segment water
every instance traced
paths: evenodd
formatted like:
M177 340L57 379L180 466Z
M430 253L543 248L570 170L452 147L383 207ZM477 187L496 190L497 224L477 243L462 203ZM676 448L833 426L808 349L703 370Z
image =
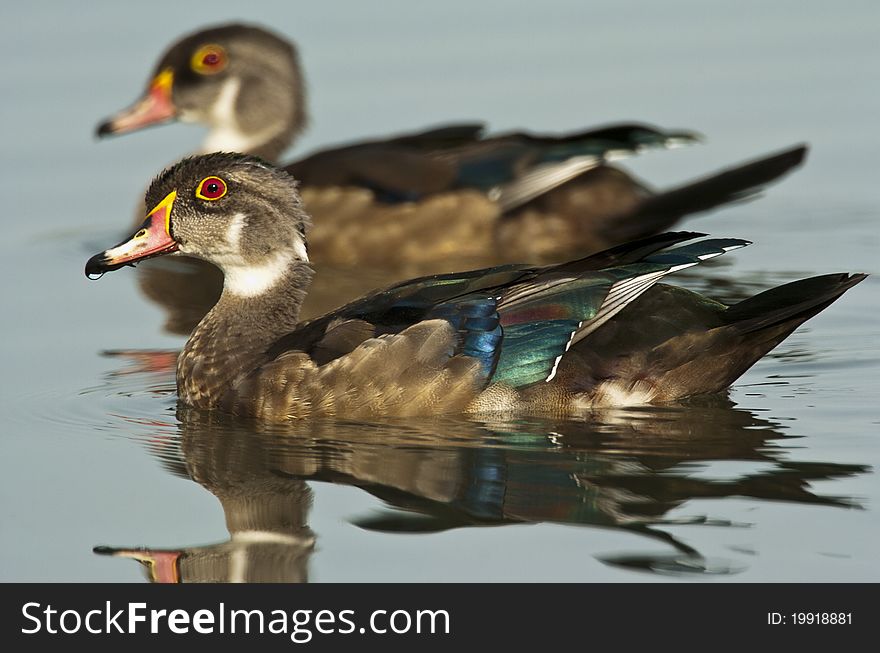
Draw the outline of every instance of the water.
M141 294L136 272L124 269L92 284L81 273L87 256L116 242L130 223L144 185L165 163L196 147L203 133L190 126L169 126L98 144L90 136L97 121L135 98L159 52L173 37L206 22L202 10L159 1L139 10L108 2L88 6L20 4L4 11L3 48L3 272L2 455L0 459L3 580L141 580L148 568L95 547L149 550L157 575L180 553L183 579L227 577L322 581L357 580L878 581L878 516L878 283L873 276L797 332L745 375L728 394L679 406L611 411L566 423L532 419L493 423L437 419L385 424L320 423L282 429L201 416L177 407L169 362L183 339L164 330L167 315ZM698 130L709 136L707 145L644 156L628 167L659 187L804 140L813 146L807 165L759 199L688 223L716 235L748 238L756 243L684 282L726 299L810 274L845 271L877 273L876 117L880 108L876 3L849 2L846 9L805 2L707 4L694 0L662 3L548 3L516 9L506 4L450 2L432 8L387 2L381 11L351 2L300 7L287 3L256 3L246 16L236 3L214 2L210 21L242 18L271 25L298 40L310 83L311 128L296 150L448 120L489 119L495 128L569 129L610 120L633 119ZM339 272L326 286L348 293L359 283L382 281ZM243 532L254 527L270 535L256 543Z

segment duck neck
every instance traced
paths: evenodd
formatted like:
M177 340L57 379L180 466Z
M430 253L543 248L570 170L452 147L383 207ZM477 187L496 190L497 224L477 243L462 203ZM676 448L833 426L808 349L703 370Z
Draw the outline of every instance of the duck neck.
M177 372L178 395L182 401L198 408L210 408L215 406L236 380L264 362L267 348L274 342L297 326L301 306L314 273L310 265L305 261L294 259L283 265L283 261L274 261L265 267L242 270L225 270L224 290L218 302L199 324L191 335L178 359Z
M302 131L307 123L304 88L300 77L295 75L293 92L285 85L270 85L258 93L249 92L241 93L243 82L240 78L231 78L225 82L217 99L211 107L208 122L211 128L202 147L203 154L218 151L249 153L271 161L276 161Z
M201 149L204 154L221 151L226 152L240 152L254 155L269 161L277 161L285 150L290 146L300 129L289 124L285 121L268 127L261 131L254 133L249 133L242 131L236 126L218 126L211 130L204 142Z

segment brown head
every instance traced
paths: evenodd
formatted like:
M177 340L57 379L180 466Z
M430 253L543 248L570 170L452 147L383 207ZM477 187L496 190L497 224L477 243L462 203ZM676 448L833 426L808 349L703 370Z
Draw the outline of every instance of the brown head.
M86 265L86 275L94 276L156 256L180 253L210 262L224 271L226 291L238 296L254 296L266 290L289 271L294 262L308 262L305 240L309 219L302 207L294 179L283 171L257 158L241 154L213 153L184 159L156 177L146 194L146 220L130 239L92 257Z
M124 133L173 120L203 124L210 129L203 151L231 150L257 154L274 161L304 128L306 121L304 81L295 47L284 39L262 28L239 24L228 24L199 31L184 37L170 46L155 67L143 96L133 105L101 123L96 130L99 136Z

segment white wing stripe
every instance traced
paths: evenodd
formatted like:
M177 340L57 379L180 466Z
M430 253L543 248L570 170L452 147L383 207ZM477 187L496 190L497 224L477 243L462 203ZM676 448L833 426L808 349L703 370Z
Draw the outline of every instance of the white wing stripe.
M513 181L496 187L489 191L489 198L500 204L502 212L507 212L561 185L587 171L600 165L603 161L602 157L592 156L573 157L561 163L545 164L537 167Z
M600 327L665 276L679 270L697 265L697 261L673 266L667 269L632 278L613 285L596 315L573 335L571 344L578 342Z

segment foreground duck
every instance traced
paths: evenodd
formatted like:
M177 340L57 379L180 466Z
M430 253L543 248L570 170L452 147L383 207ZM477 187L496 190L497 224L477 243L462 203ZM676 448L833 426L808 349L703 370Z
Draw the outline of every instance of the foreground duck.
M296 192L296 181L283 171L251 156L218 153L185 159L155 179L145 196L149 214L132 238L89 259L86 274L97 275L154 256L179 253L203 259L219 267L226 277L221 298L191 335L177 362L178 396L186 405L275 421L324 416L366 418L459 412L512 412L578 414L593 407L667 401L723 390L798 326L863 279L864 275L832 274L796 281L729 307L681 288L658 284L666 275L749 244L736 238L692 241L701 234L683 232L658 235L564 264L547 267L512 265L411 280L362 298L318 319L299 323L299 309L312 278L305 238L309 221Z
M320 264L395 267L418 273L431 272L430 264L485 255L494 243L513 260L562 260L562 256L599 250L666 229L700 203L702 188L683 187L663 195L663 212L647 215L642 204L656 193L621 170L603 165L610 159L643 151L694 142L695 134L626 123L561 136L514 133L485 137L481 124L461 124L325 149L288 165L287 170L302 182L303 199L316 224L310 236L310 251ZM170 46L158 62L141 100L98 126L99 135L120 134L172 120L205 124L210 129L202 151L240 151L275 161L305 128L307 111L303 75L295 45L271 32L251 25L227 24L188 34Z

